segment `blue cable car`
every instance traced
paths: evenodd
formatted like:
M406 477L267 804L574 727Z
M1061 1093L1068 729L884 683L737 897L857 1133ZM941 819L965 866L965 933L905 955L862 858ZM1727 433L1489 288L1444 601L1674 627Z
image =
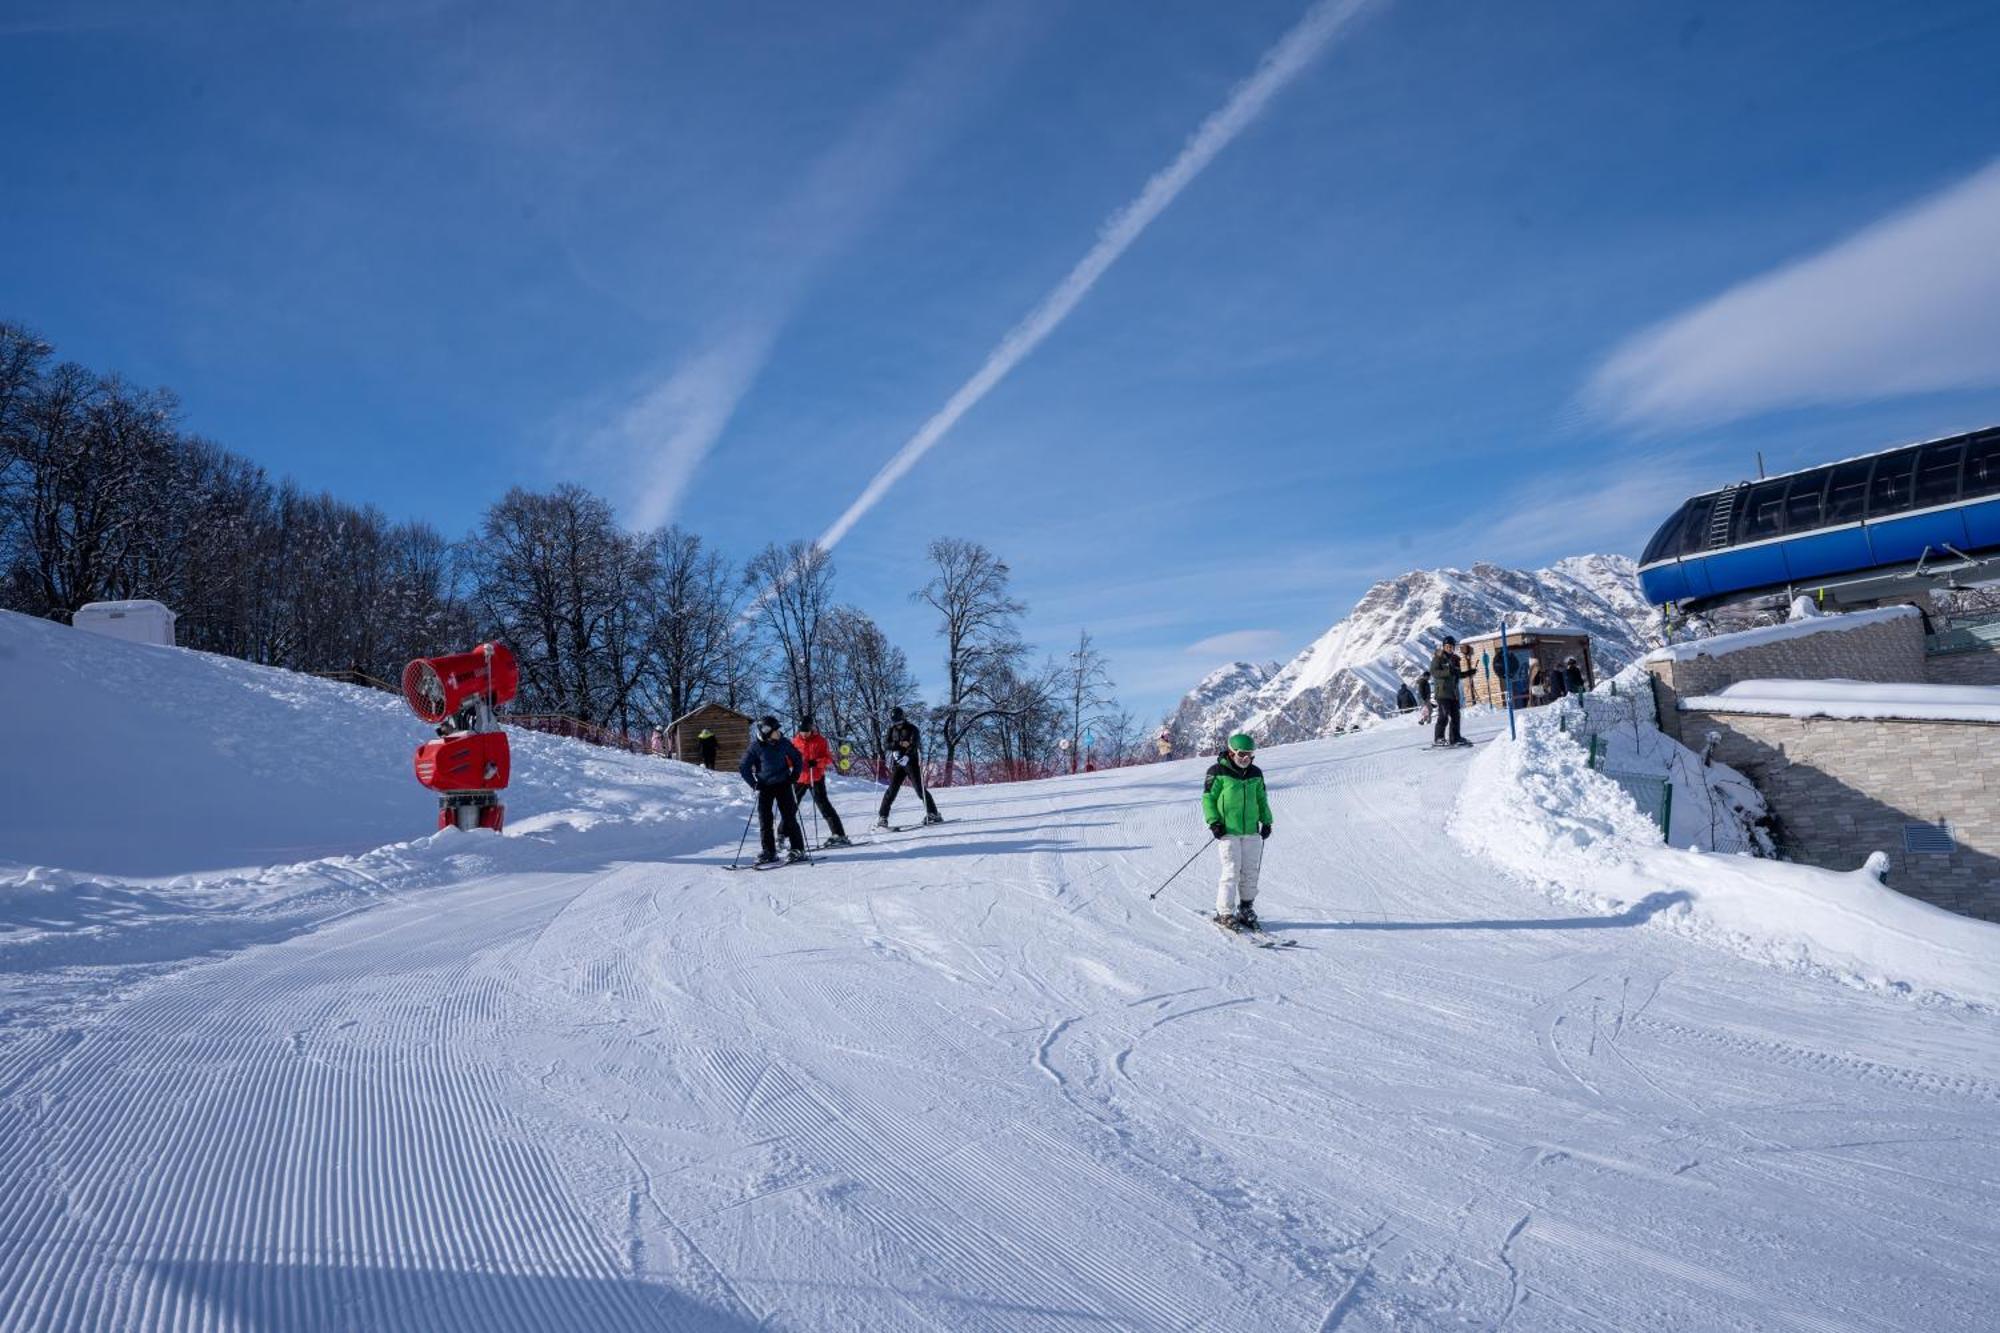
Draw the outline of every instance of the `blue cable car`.
M1640 559L1640 583L1650 602L1692 610L1762 594L1810 591L1914 575L1913 567L1942 561L1961 570L2000 555L2000 428L1989 428L1719 490L1690 498L1659 528Z

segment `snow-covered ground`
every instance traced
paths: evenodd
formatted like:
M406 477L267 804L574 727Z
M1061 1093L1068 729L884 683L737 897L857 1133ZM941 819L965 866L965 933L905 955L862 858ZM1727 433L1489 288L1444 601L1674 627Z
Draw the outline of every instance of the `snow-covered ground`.
M1201 761L938 794L951 823L760 875L722 870L744 807L726 780L559 742L524 744L506 837L459 833L382 846L422 831L430 805L406 773L420 729L381 700L169 650L95 644L75 660L84 691L98 672L170 678L150 704L43 720L10 715L0 764L0 1329L1989 1329L2000 1309L2000 1015L1769 965L1668 925L1658 898L1607 912L1563 902L1474 855L1445 826L1465 789L1470 761L1399 725L1265 752L1278 826L1267 862L1262 913L1294 950L1260 951L1207 926L1196 913L1211 889L1205 856L1155 902L1146 895L1205 840L1196 811ZM220 815L152 851L143 825L126 829L116 859L28 870L88 841L81 815L44 787L58 740L107 755L102 726L120 729L138 772L179 774L174 811L200 816L205 786L286 716L327 739L382 730L323 761L312 798L328 814L284 828L283 858ZM74 645L0 619L9 678ZM35 876L96 886L71 907L35 920ZM184 716L184 687L219 672L204 708ZM208 787L256 810L289 794ZM835 792L852 825L873 793Z

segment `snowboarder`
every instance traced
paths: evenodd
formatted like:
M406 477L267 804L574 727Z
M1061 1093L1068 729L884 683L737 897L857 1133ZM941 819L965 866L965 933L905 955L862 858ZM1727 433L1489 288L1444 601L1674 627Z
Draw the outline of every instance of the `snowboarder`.
M925 825L943 823L942 817L927 789L922 778L919 728L907 720L904 709L897 707L892 710L892 722L887 734L888 755L891 765L890 782L879 806L877 829L888 829L890 810L905 781L910 783L922 801L926 812L923 821Z
M792 742L802 758L803 769L798 778L798 786L810 795L830 831L824 845L828 847L844 847L852 845L827 792L826 775L833 762L833 754L828 741L814 730L812 717L808 715L800 718L799 729Z
M702 767L711 770L716 770L718 755L718 737L711 729L704 727L697 737L699 762Z
M1469 646L1460 651L1455 636L1446 634L1431 661L1430 678L1437 709L1433 745L1442 747L1469 746L1460 734L1461 718L1460 680L1474 675Z
M784 737L779 721L769 714L758 721L756 734L739 767L740 777L757 792L761 850L756 864L766 865L778 862L773 823L774 805L780 817L783 833L789 845L788 862L807 860L802 832L798 823L794 788L805 766L798 750Z
M1228 738L1227 747L1205 775L1201 804L1204 819L1218 844L1221 865L1215 922L1233 929L1259 929L1255 906L1263 844L1272 832L1272 814L1262 772L1254 763L1255 745L1249 734L1237 733Z

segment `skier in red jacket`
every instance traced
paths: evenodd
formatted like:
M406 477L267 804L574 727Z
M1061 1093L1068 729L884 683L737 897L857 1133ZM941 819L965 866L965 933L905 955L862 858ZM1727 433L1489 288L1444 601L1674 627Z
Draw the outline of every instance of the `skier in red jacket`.
M830 848L851 846L841 821L828 795L825 776L833 764L833 756L828 741L813 729L813 718L802 715L794 744L803 759L803 768L798 779L799 786L810 793L819 812L826 822L830 833L823 846Z

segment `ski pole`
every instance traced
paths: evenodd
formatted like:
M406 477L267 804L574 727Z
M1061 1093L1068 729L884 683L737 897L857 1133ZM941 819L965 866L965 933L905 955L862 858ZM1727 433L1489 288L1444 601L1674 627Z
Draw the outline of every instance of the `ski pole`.
M750 810L746 812L746 819L742 835L739 841L739 847L731 864L730 869L738 868L743 847L747 841L747 836L751 820L754 816L756 806L752 803Z
M1149 895L1149 900L1155 899L1197 859L1206 851L1208 847L1204 846L1198 848L1166 881Z

